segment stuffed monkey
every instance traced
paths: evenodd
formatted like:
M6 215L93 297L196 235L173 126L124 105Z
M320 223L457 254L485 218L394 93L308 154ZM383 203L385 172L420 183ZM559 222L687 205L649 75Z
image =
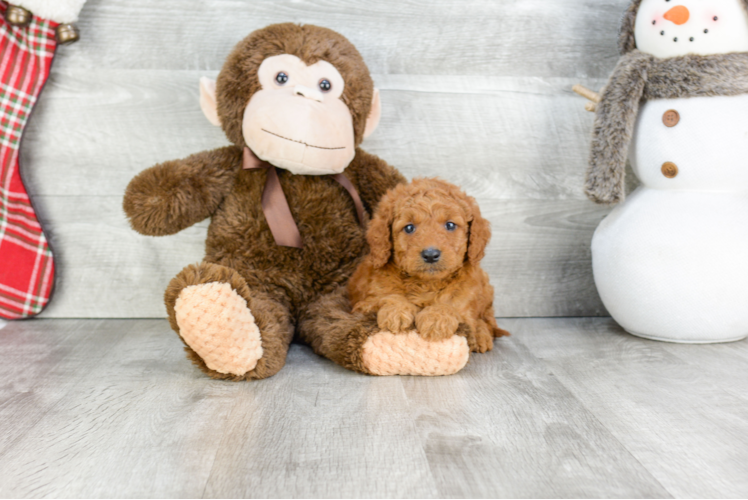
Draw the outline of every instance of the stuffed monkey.
M455 372L448 361L453 354L466 355L468 349L464 336L435 344L377 330L376 319L351 312L344 286L367 249L364 226L385 191L405 181L400 173L380 159L357 147L377 126L380 115L380 96L358 51L345 37L325 28L287 23L268 26L249 35L230 54L215 83L201 79L201 106L207 118L225 132L232 145L155 166L140 173L128 185L123 206L133 228L144 235L171 235L210 216L204 262L186 267L170 283L164 296L170 323L185 344L188 357L210 377L235 380L263 379L277 373L284 365L288 347L295 335L319 353L347 368L370 374L410 373L435 374Z

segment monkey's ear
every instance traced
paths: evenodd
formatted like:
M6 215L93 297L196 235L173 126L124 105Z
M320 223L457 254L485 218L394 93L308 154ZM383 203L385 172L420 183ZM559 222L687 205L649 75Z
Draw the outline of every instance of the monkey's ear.
M215 126L220 126L221 124L217 113L216 92L216 82L206 77L200 77L200 105L203 112L208 121Z
M373 94L372 100L371 109L366 122L364 134L364 138L365 138L372 134L376 129L379 123L381 116L381 105L379 89L375 88Z

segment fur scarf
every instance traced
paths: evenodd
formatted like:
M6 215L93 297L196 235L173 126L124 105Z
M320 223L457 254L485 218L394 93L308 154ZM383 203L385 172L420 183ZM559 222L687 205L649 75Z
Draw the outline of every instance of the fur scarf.
M634 49L625 53L619 61L601 95L601 101L597 107L590 158L584 191L591 200L603 204L614 204L623 201L625 196L624 178L627 155L640 106L648 100L711 96L733 96L748 93L748 53L735 53L703 56L691 55L661 59Z

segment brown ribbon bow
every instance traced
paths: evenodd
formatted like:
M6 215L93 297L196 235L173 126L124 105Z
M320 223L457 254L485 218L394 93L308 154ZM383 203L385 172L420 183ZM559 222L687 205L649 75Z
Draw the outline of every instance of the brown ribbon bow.
M282 189L276 167L265 161L259 159L249 148L245 147L243 153L243 170L267 169L267 177L262 198L262 209L277 245L289 247L303 248L303 241L298 228L293 218L286 198ZM359 222L363 228L364 220L364 208L359 194L348 178L344 174L340 173L330 176L336 181L350 194L356 209Z

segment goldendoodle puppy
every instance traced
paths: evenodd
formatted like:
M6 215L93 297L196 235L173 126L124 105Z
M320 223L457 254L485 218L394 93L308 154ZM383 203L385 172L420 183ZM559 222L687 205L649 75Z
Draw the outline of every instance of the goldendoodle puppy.
M416 329L423 338L430 341L445 340L459 331L465 332L471 351L485 352L493 348L493 338L509 334L497 326L494 316L493 303L494 292L487 274L478 266L490 237L489 223L481 215L477 203L456 186L439 179L416 179L412 183L392 188L380 201L367 233L370 253L351 277L348 289L354 312L376 313L379 327L394 333Z

